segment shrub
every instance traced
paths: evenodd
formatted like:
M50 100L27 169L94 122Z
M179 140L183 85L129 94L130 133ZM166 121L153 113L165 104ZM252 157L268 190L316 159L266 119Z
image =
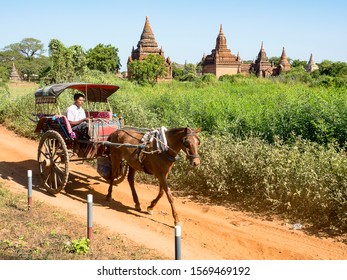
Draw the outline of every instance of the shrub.
M218 81L215 75L213 74L207 73L209 74L204 74L201 78L202 82L204 82L206 84L213 85L217 83Z

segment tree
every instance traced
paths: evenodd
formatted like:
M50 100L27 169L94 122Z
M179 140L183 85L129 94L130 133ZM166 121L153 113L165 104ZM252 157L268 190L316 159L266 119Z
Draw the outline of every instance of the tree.
M56 39L52 39L49 44L49 49L51 64L51 68L48 75L51 83L59 83L64 82L71 81L74 75L74 71L73 66L71 63L71 57L68 50L60 41Z
M87 66L86 56L84 51L80 45L74 45L68 48L63 45L60 41L56 39L52 39L49 44L49 49L51 65L49 70L47 74L50 83L54 83L69 82L76 80L77 77L83 75L87 69L86 64Z
M323 60L319 65L319 71L321 75L325 75L335 77L347 76L347 63L343 62L334 62L327 60Z
M40 57L44 51L44 46L41 41L33 38L26 38L21 41L22 42L12 44L5 47L5 50L12 50L21 54L25 57L30 61L32 60L36 57Z
M291 64L291 67L296 68L306 68L304 67L308 64L307 63L306 61L302 61L298 59L294 59Z
M174 62L172 64L172 75L174 79L179 80L180 80L183 75L183 67L178 64Z
M183 74L185 75L190 74L192 74L196 76L196 65L192 63L186 63L184 66Z
M270 57L268 60L269 62L275 64L273 65L278 65L280 60L280 57Z
M196 65L192 63L185 63L183 71L183 74L181 78L180 77L180 81L195 81L196 79Z
M11 44L5 47L3 52L0 53L0 62L4 67L8 68L10 73L10 71L14 62L20 75L26 80L30 81L32 77L36 76L38 77L41 71L48 66L47 56L46 58L43 54L44 50L44 45L39 40L32 38L26 38L21 41L22 42Z
M75 76L81 76L85 73L86 73L88 67L87 66L87 61L86 54L82 47L78 45L74 45L74 46L69 47L68 51L70 52L71 57Z
M116 72L117 74L121 66L120 61L118 54L118 48L112 47L114 46L108 45L98 44L97 46L87 52L86 56L88 68L91 70L98 70L105 73L112 72Z
M148 83L153 85L159 81L157 80L164 78L167 74L168 69L167 69L165 61L163 57L157 54L150 54L142 60L134 60L129 63L128 66L129 73L128 74L130 80L134 80L142 84Z

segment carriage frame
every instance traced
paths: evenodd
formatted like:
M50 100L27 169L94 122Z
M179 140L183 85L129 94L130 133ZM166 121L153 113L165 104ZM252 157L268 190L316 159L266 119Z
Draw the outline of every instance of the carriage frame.
M40 176L42 180L44 188L51 194L56 194L63 190L68 181L69 175L69 163L76 161L81 162L95 160L97 161L97 170L100 176L107 180L111 173L111 166L107 151L107 146L116 144L107 142L108 136L113 132L124 127L124 118L113 113L108 98L118 90L120 86L107 84L79 83L61 83L44 87L35 91L35 114L37 124L35 130L35 132L41 135L38 147L37 158ZM58 97L66 90L69 89L83 93L85 97L85 109L88 120L88 132L90 139L80 139L74 132L66 116L61 113ZM115 180L117 184L125 179L128 168L126 162L122 162L121 172ZM96 110L90 109L97 103L102 103L107 106L107 110Z

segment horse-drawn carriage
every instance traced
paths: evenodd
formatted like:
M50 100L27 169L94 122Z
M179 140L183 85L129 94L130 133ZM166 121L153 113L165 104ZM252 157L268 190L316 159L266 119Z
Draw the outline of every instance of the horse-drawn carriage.
M107 163L108 158L105 152L105 142L110 134L114 131L123 127L124 123L122 117L117 117L113 112L107 99L120 88L116 85L81 83L63 83L61 84L56 84L39 89L35 93L35 115L37 118L37 124L35 132L42 134L39 144L37 157L39 165L39 170L44 186L49 193L56 194L60 192L65 186L68 180L69 172L69 162L76 161L97 160L99 164L98 172L107 177ZM80 92L85 95L85 108L88 119L88 139L80 139L78 135L74 132L66 116L61 113L58 98L64 91L69 89ZM126 162L124 163L121 174L116 179L117 182L124 180L127 170ZM103 111L94 108L103 108ZM104 106L96 106L100 103Z
M80 83L64 83L49 86L39 89L35 93L35 114L37 118L37 125L35 132L42 134L38 149L38 157L39 170L44 186L50 194L58 194L67 184L69 173L69 162L76 161L97 160L99 174L110 182L107 198L112 199L112 186L123 181L127 175L136 210L141 210L140 203L134 185L135 172L140 171L154 175L159 180L159 193L147 208L148 212L152 213L154 207L165 192L171 205L172 213L176 224L179 219L174 207L173 198L167 183L167 177L180 151L183 150L192 166L199 166L200 160L197 147L200 143L197 133L202 129L193 129L186 127L167 129L163 127L159 129L152 129L128 127L124 127L123 119L113 115L107 99L120 88L115 85ZM86 114L88 118L88 139L81 139L74 132L66 116L61 114L57 98L61 93L68 89L79 91L85 95L86 105ZM90 110L94 103L108 104L108 110Z

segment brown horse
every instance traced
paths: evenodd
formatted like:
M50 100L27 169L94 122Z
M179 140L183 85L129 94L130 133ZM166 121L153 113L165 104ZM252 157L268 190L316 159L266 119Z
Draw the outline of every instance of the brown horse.
M159 181L159 192L157 196L151 203L147 210L149 214L153 214L153 209L165 191L170 204L175 224L179 224L179 219L175 209L173 197L167 183L167 178L172 167L180 151L184 151L192 166L198 166L200 163L200 157L198 153L198 146L200 143L197 133L201 131L201 128L194 130L187 127L185 128L174 128L163 131L161 135L145 133L138 129L132 128L125 128L115 131L109 136L108 141L112 143L120 143L125 145L117 146L108 146L112 167L110 185L108 191L107 198L111 200L112 194L112 189L114 178L116 178L120 171L122 158L126 161L129 167L128 176L127 178L130 186L136 210L141 211L139 200L134 185L135 172L140 171L154 175ZM130 148L128 144L135 145Z

